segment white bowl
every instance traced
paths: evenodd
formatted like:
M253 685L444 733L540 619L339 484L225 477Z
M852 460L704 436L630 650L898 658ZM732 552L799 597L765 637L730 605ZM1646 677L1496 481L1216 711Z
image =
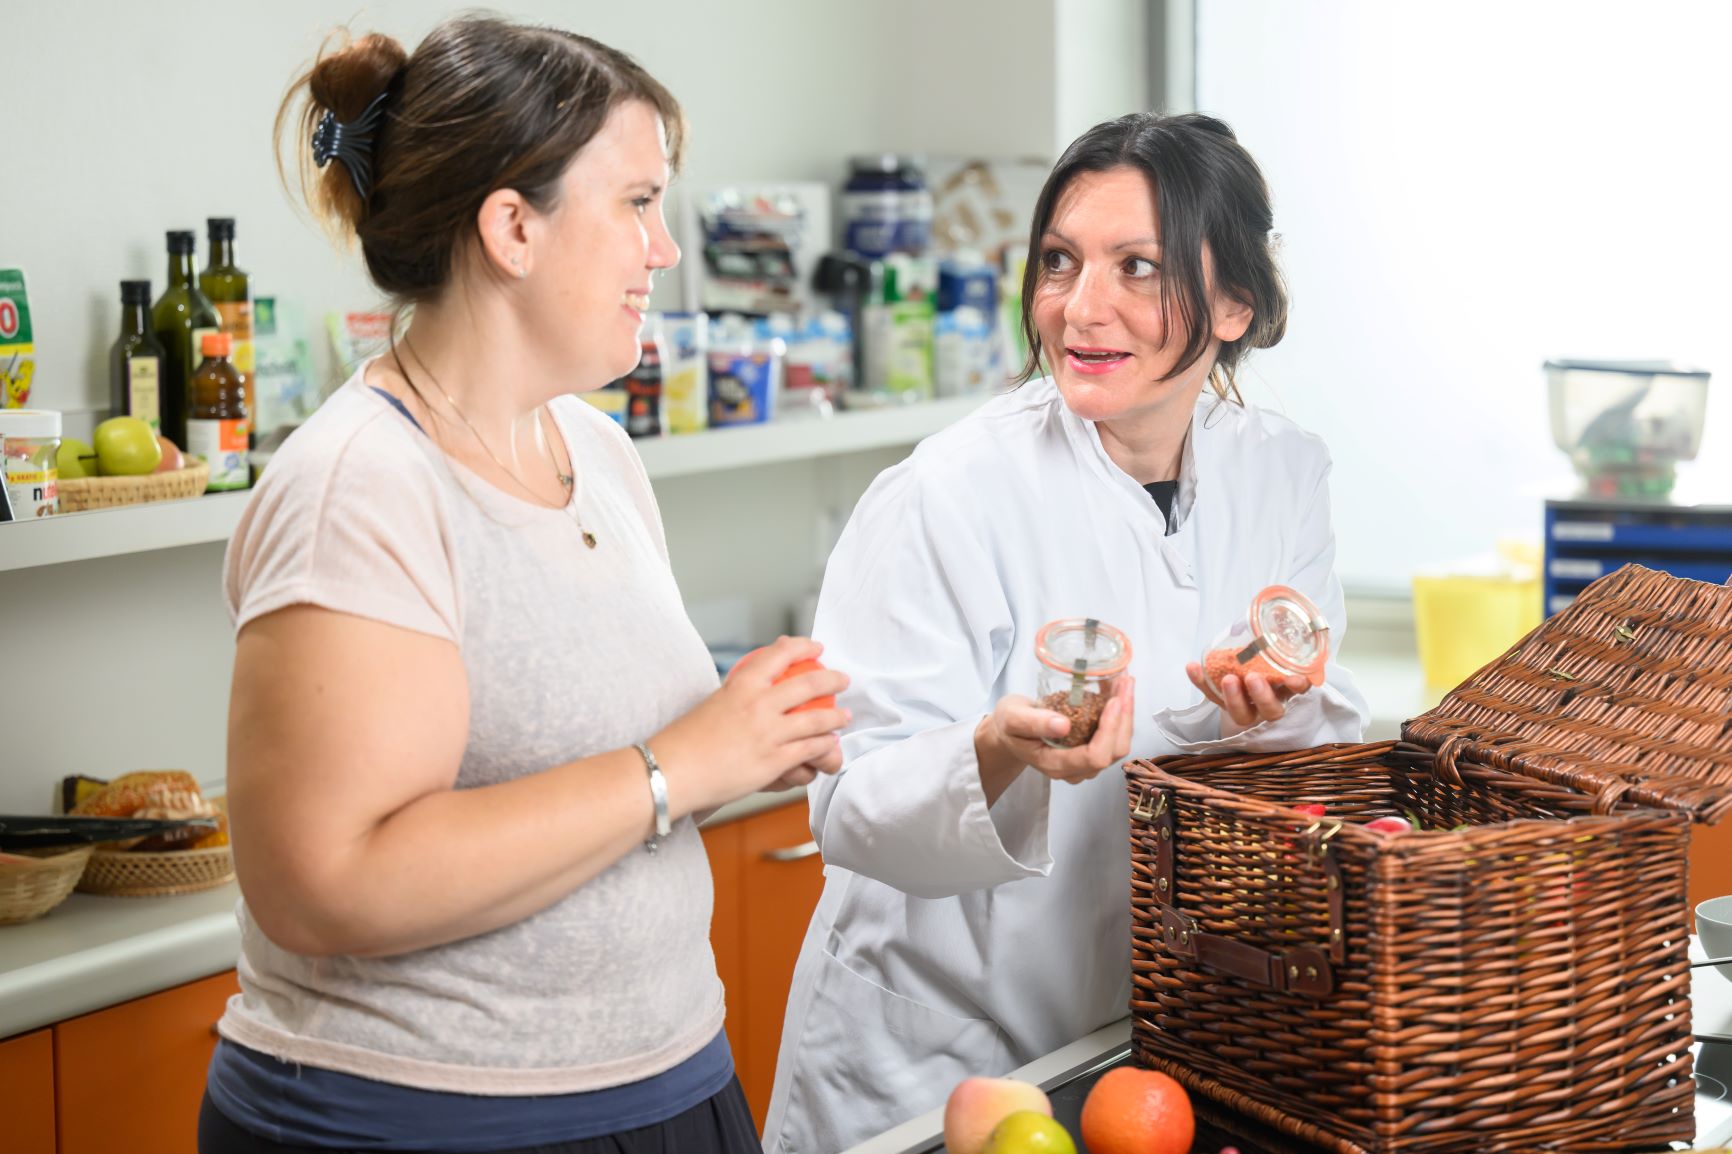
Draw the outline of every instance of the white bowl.
M1732 895L1710 899L1696 906L1696 924L1698 936L1707 958L1732 957ZM1732 980L1732 964L1715 967L1723 977Z

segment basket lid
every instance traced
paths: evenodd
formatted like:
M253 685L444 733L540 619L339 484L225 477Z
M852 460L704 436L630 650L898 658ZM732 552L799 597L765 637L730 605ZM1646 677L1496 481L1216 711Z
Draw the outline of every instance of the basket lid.
M1404 739L1435 748L1446 771L1462 757L1592 794L1601 813L1622 806L1658 807L1686 812L1696 820L1715 822L1732 810L1732 588L1685 579L1629 564L1590 585L1574 602L1449 693L1437 707L1403 725Z

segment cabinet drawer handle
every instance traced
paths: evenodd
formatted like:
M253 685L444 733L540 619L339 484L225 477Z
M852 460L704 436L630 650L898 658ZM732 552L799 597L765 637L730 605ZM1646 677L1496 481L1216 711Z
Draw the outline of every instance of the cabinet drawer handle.
M762 856L764 860L781 863L785 863L799 861L819 854L820 850L818 845L814 839L796 847L767 851Z

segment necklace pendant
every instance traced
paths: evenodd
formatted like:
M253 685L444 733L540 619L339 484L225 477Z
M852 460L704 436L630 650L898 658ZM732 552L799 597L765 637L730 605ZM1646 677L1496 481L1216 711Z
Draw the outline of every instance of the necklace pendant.
M592 550L597 547L598 541L595 535L591 532L587 530L582 530L582 540L587 547Z

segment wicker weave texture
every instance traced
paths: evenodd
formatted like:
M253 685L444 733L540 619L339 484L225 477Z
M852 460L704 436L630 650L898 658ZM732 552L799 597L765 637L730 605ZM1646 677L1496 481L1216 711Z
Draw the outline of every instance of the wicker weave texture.
M1675 808L1712 822L1732 812L1732 588L1681 579L1636 566L1627 566L1591 585L1568 610L1555 616L1449 695L1436 709L1407 725L1404 736L1457 757L1464 756L1564 784L1598 797L1602 810L1621 804Z
M205 849L157 852L101 851L94 853L77 888L82 892L115 896L165 896L211 889L230 881L234 875L232 852L229 845Z
M23 853L17 856L28 857L32 861L0 863L0 926L18 924L44 915L62 902L73 890L91 855L91 846L81 846L74 849Z
M204 494L209 478L209 465L201 459L191 458L186 466L177 471L139 476L112 476L63 479L58 484L59 512L66 513L152 502L195 498Z
M1139 1059L1231 1108L1307 1142L1348 1154L1465 1151L1652 1149L1693 1136L1685 874L1690 822L1732 812L1732 591L1629 566L1606 578L1404 730L1410 742L1336 746L1286 753L1167 758L1126 766L1131 812L1134 1036ZM1365 820L1407 815L1416 832L1385 836L1362 828ZM1323 820L1291 807L1321 802Z

